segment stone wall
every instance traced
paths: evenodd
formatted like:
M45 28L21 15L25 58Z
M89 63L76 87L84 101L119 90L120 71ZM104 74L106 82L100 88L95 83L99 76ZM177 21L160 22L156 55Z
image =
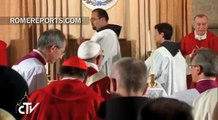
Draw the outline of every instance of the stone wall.
M197 14L202 13L207 15L209 19L209 29L213 31L218 35L218 0L192 0L192 13L193 17Z

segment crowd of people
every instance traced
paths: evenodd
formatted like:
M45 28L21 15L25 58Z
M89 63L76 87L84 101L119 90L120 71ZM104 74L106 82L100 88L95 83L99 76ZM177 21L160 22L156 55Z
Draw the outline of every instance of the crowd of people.
M40 35L37 44L37 48L23 57L15 64L11 68L4 65L0 65L0 89L2 97L0 100L0 119L15 120L13 119L34 120L123 120L218 120L218 78L218 37L208 30L208 17L203 14L195 15L193 23L193 32L181 39L179 43L174 42L171 38L173 34L173 27L168 23L159 23L154 26L155 34L154 40L161 45L144 61L131 57L121 57L121 53L118 38L119 38L120 26L116 25L108 24L109 16L105 10L97 8L92 11L90 20L93 28L96 32L90 40L86 41L82 38L78 39L79 49L78 47L77 56L71 56L63 61L58 74L60 75L59 79L47 83L45 65L48 63L54 63L66 53L67 41L63 32L57 29L51 29L44 32ZM187 78L187 74L190 74L192 82L192 88L188 88ZM153 75L156 85L149 86L151 73ZM188 67L190 72L186 72Z

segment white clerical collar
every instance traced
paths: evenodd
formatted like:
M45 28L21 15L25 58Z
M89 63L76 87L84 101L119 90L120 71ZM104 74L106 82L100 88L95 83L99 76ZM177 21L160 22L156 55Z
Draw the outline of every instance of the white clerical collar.
M99 69L97 65L93 63L89 62L86 62L87 66L92 67L98 71L99 73Z
M47 61L45 57L39 50L35 49L33 49L33 51L38 53L44 60L46 62Z
M200 36L201 35L197 35L196 31L194 31L195 39L196 39L200 41L206 39L207 35L207 30L204 35Z
M78 78L70 77L64 77L60 80L70 80L68 79L72 80L76 80Z

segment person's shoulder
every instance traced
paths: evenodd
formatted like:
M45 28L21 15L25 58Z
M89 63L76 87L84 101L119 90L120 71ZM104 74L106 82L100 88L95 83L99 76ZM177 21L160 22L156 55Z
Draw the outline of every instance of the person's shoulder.
M194 89L190 89L178 92L172 94L171 97L173 98L175 98L186 97L184 96L188 97L190 95L194 95L192 94L198 95L199 93L196 89L192 88Z
M89 96L92 96L92 98L95 98L93 99L98 98L96 99L100 98L101 98L98 94L89 87L87 87L87 94L89 94Z
M98 78L101 78L96 80L98 81L93 82L90 86L90 87L97 86L98 86L105 89L105 93L107 89L107 88L110 89L108 88L110 84L110 78L109 77L104 75L103 73L101 77ZM98 73L99 73L99 72L98 71ZM100 72L100 74L101 74L101 73Z
M105 29L99 32L100 33L107 35L110 35L117 36L115 32L113 30L109 29Z
M99 95L90 88L88 88L85 99L86 99L87 102L91 104L89 105L92 105L100 107L100 105L104 100L105 102L105 99Z
M88 87L87 86L87 89L86 92L87 90L86 94L89 99L96 101L100 101L100 102L104 100L101 96L99 96L95 91L94 92L92 88Z
M168 49L163 46L162 46L160 47L154 51L154 56L158 57L162 57L160 56L165 57L171 56L170 52L167 50Z
M98 72L94 67L90 66L88 68L88 75L90 76Z
M35 90L35 91L30 94L30 99L35 100L33 99L38 100L42 100L46 97L48 97L48 98L52 96L53 96L53 91L57 91L57 90L61 89L61 85L60 84L64 82L66 81L63 81L63 82L61 80L53 80L53 81L44 87L40 89Z
M185 102L189 104L189 105L193 105L192 104L196 97L198 97L200 93L195 89L190 89L182 91L174 93L169 97L172 98L177 99Z
M40 89L34 91L29 95L28 100L28 101L32 102L39 101L43 101L43 99L44 99L46 95L45 94L44 88Z
M160 47L155 50L154 49L154 54L156 54L160 52L164 49L166 49L166 48L162 46Z
M209 89L200 94L199 98L200 97L209 98L209 96L218 96L218 88L211 88L213 89ZM217 99L218 99L218 98L217 97Z
M22 60L17 64L13 66L28 66L29 68L39 66L45 66L36 58L30 58Z
M208 36L212 36L212 37L216 36L212 31L208 30L207 29L207 34Z
M43 65L39 64L34 64L30 66L28 67L29 66L25 66L29 68L24 70L25 71L27 71L37 74L45 73L46 71L45 72L45 67Z
M110 78L109 77L105 75L102 79L98 80L101 81L103 83L108 83L109 80L110 82Z
M32 74L45 73L45 67L43 65L34 63L35 62L29 62L32 60L28 61L24 61L17 65L13 65L12 68L13 69L20 73L21 74L30 74L31 73Z

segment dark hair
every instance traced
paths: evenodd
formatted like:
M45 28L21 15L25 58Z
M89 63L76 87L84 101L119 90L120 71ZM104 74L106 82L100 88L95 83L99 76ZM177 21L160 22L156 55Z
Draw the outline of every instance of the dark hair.
M164 33L164 39L167 40L171 40L171 38L173 33L173 29L171 25L167 23L159 23L161 24L156 24L155 26L155 30L156 28L159 33Z
M67 66L64 66L60 67L60 76L63 77L77 77L85 79L83 78L85 78L87 74L87 70L84 70L79 68L75 68Z
M0 102L0 108L1 108L7 111L11 114L17 119L21 119L21 115L17 110L17 103L22 102L28 101L26 100L28 99L24 97L26 93L27 95L28 93L28 86L26 82L22 76L14 70L8 67L4 66L0 66L0 93L1 97Z
M104 9L98 8L96 9L95 9L91 12L97 12L98 13L98 17L101 18L105 18L107 22L109 19L109 17L107 13Z
M175 99L167 98L158 98L156 99L155 99L150 102L143 107L140 113L140 117L139 115L140 120L193 120L192 111L191 106L190 106L186 103Z
M191 58L191 63L194 59L195 64L200 66L205 76L212 77L216 77L218 74L218 54L215 52L209 49L203 48L205 49L199 49L196 51L195 52Z
M52 45L56 45L57 48L62 48L64 45L64 41L66 40L65 36L62 31L61 31L57 29L52 29L48 30L44 32L40 35L39 40L38 38L37 48L46 49L52 46Z

